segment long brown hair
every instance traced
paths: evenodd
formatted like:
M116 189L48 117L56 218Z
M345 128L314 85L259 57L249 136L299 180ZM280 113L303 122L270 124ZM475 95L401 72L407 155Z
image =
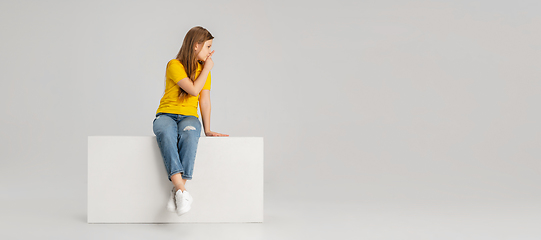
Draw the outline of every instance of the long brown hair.
M214 38L208 30L200 26L195 26L189 30L186 34L182 45L176 58L183 65L190 80L193 82L196 80L195 76L198 65L198 63L203 65L202 61L197 60L197 55L194 49L195 44L203 44L205 42ZM179 94L179 99L184 100L189 94L180 87Z

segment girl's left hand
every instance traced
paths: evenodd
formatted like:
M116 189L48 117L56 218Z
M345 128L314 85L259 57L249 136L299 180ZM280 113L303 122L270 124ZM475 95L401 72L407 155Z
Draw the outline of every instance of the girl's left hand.
M226 134L217 133L212 131L211 131L207 132L205 132L206 136L218 136L216 137L224 136L226 137L230 135Z

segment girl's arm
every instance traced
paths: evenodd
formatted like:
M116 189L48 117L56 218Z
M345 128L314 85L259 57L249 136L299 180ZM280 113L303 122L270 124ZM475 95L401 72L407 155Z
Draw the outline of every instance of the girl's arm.
M207 57L204 62L203 68L198 78L193 82L187 77L182 79L181 80L177 82L177 85L189 94L193 96L197 96L198 93L200 93L205 84L207 78L210 71L213 67L214 63L213 64L212 56L215 51L212 51ZM209 104L210 106L210 102L209 100Z
M204 67L201 72L197 79L193 82L187 77L177 82L177 85L189 94L193 96L197 96L197 95L202 89L203 88L209 73L210 72L209 67Z
M200 91L200 95L199 104L202 117L203 126L204 128L204 132L206 133L211 130L210 129L210 114L211 110L210 95L210 90L204 90Z
M202 117L203 126L204 130L206 136L228 136L230 135L213 132L210 129L210 115L211 111L210 94L210 90L205 89L200 92L200 95L199 104Z

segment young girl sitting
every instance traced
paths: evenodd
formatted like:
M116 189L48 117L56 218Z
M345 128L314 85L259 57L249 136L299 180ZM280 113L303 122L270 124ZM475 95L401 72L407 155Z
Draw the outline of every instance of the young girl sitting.
M156 117L153 122L153 131L156 136L157 142L160 149L169 179L174 185L171 191L167 209L172 212L176 211L179 216L190 210L193 199L184 186L186 181L192 179L193 169L201 127L197 112L198 102L201 109L202 121L206 136L230 136L226 134L217 133L210 130L210 117L211 109L210 96L211 76L210 71L214 64L212 58L214 51L210 51L213 37L204 27L196 26L189 30L186 35L181 48L176 58L169 61L166 69L165 90L156 113Z

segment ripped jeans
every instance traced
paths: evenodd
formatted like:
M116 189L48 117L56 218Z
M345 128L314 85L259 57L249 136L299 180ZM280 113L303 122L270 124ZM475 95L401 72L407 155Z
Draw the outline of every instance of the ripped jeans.
M168 176L168 178L171 182L171 176L177 173L181 173L183 179L191 180L192 176L197 149L197 147L201 132L201 124L198 118L194 116L166 113L160 113L156 113L156 117L153 122L153 131L156 136L157 141L165 166Z

